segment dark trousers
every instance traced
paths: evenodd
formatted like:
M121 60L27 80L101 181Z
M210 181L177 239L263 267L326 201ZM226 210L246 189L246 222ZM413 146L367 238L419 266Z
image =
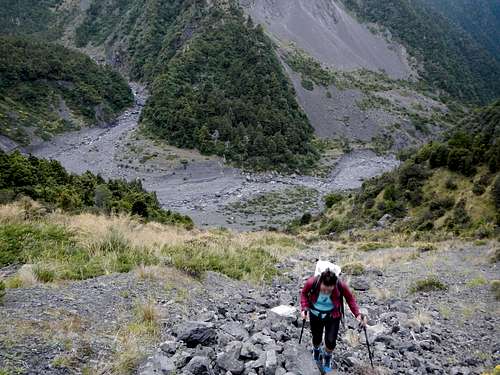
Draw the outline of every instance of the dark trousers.
M341 318L333 318L329 316L324 319L318 317L311 313L310 314L310 323L311 331L313 338L313 344L315 347L319 347L323 340L323 331L325 338L325 345L326 349L330 351L335 348L339 330L340 322Z

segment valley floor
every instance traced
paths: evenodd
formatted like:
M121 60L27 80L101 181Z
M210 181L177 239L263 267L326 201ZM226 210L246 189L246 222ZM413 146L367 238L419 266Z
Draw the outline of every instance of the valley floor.
M238 230L249 230L270 226L278 226L307 212L317 213L322 206L321 196L332 191L356 189L365 180L397 167L398 161L392 156L378 156L370 150L358 150L330 161L326 177L300 176L301 175L285 176L269 173L246 173L239 169L226 166L220 158L204 156L195 151L179 149L148 138L137 129L140 112L148 94L140 85L130 84L136 94L136 104L106 128L88 128L58 136L51 140L34 145L25 150L38 157L58 160L69 171L79 173L89 170L106 178L141 179L145 188L150 191L155 191L162 206L190 216L199 227L213 227L222 226ZM263 199L273 204L277 194L290 206L285 210L271 210L267 207L252 206L253 201ZM234 210L235 204L249 206L250 210ZM311 201L305 202L309 193Z

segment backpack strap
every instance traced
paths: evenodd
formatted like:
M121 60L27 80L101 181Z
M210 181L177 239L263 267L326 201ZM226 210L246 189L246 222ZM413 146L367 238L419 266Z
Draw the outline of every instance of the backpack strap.
M317 276L311 288L308 292L307 297L309 304L312 305L311 301L311 297L318 289L320 285L320 277L322 276Z
M339 278L337 278L337 287L339 291L340 297L340 305L341 319L342 325L345 329L345 321L344 300L343 288Z

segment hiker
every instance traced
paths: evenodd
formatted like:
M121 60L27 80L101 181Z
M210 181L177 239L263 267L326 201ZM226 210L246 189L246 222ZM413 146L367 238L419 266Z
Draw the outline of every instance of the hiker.
M341 320L343 316L343 298L345 298L350 309L353 314L363 327L367 322L366 317L360 313L356 300L346 284L339 279L340 267L329 262L319 261L316 269L315 276L309 277L301 291L300 301L301 307L301 315L303 320L309 318L313 345L313 357L317 364L326 372L332 371L332 353L335 348ZM325 350L322 355L321 346L323 339L323 330L325 339ZM317 271L323 266L323 270ZM323 364L320 362L323 358Z

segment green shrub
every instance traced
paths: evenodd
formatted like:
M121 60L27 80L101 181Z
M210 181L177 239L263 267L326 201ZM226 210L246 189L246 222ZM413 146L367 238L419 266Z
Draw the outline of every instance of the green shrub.
M447 210L451 208L455 205L455 201L453 197L449 196L445 197L439 198L436 198L431 200L429 204L430 211Z
M432 275L431 277L421 280L416 281L412 287L410 289L411 293L424 292L439 291L443 291L448 289L448 286Z
M491 290L493 293L497 301L500 300L500 280L492 280L490 286L491 284Z
M436 168L440 167L448 165L447 164L448 159L449 151L446 145L439 143L435 143L437 144L433 144L433 146L429 156L429 166L432 168Z
M473 163L473 157L472 152L464 148L452 148L448 156L447 167L452 171L459 172L467 176L472 174L474 170Z
M359 262L352 262L354 263L349 263L345 264L342 268L342 272L349 275L358 276L363 274L365 270L365 268L363 264Z
M44 267L41 265L37 265L33 267L33 271L37 279L38 280L43 283L48 283L54 281L55 277L56 277L55 273L52 269Z
M335 219L330 219L323 222L320 227L319 232L320 235L327 235L341 232L347 229L347 224L345 221L337 219L333 218Z
M6 293L6 286L4 281L2 280L0 280L0 302L2 302L2 300Z
M300 225L306 225L310 223L312 218L312 217L311 213L307 212L302 215L300 219Z
M329 208L330 208L343 200L343 196L341 194L335 193L331 193L326 195L325 195L323 199L324 199L326 207Z
M302 79L301 82L302 87L307 90L310 91L314 90L314 83L310 80L306 79Z
M499 213L500 211L500 175L495 179L494 184L492 190L492 196L495 203L496 208Z
M477 196L481 196L485 191L485 187L481 185L478 183L474 183L472 190L473 193Z
M389 248L393 246L391 243L377 242L367 242L369 243L365 243L358 246L358 249L362 251L371 251L379 249L388 248Z
M445 183L445 187L449 190L456 190L458 187L453 178L448 178Z

